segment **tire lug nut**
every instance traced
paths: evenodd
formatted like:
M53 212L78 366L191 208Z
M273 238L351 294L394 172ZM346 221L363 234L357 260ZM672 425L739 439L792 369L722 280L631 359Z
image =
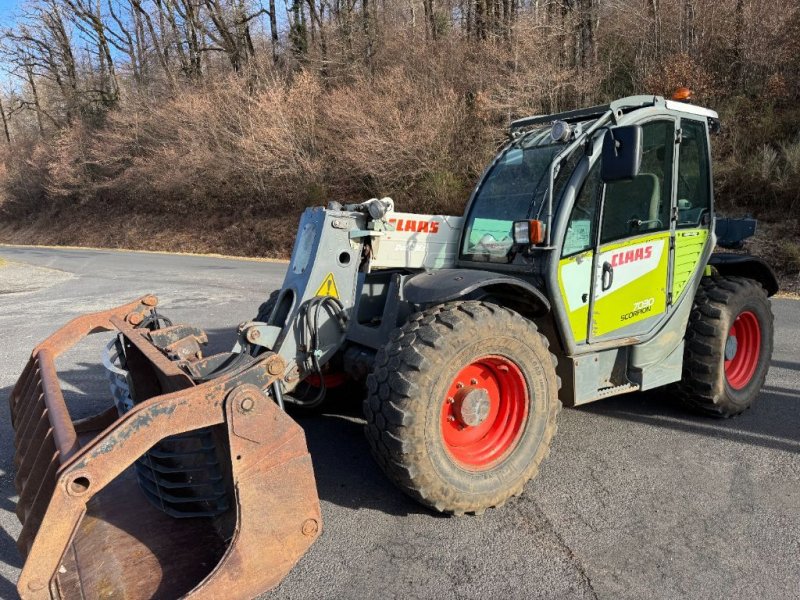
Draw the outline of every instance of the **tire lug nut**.
M464 384L460 382L457 382L456 387L458 389L462 389L464 386Z
M453 404L454 402L454 398L452 397L448 397L446 401L447 401L448 404Z
M447 417L447 419L449 422L453 422L455 421L455 417L451 415Z
M470 380L470 384L474 386L475 384L476 386L478 382L477 379L473 378Z

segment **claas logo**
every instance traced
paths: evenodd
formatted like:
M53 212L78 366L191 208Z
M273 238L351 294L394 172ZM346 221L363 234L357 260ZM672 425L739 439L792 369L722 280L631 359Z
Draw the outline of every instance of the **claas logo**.
M653 246L645 246L623 252L615 253L612 257L611 263L612 267L616 267L622 265L648 259L652 257Z
M388 222L394 226L396 231L401 231L421 233L427 233L436 234L439 230L439 221L421 221L409 219L389 219Z

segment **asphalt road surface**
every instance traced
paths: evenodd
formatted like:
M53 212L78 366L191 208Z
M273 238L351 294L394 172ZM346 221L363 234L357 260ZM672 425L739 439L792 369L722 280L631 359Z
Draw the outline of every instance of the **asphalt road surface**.
M800 598L800 301L776 299L772 302L776 318L775 350L768 380L755 406L737 419L721 421L689 415L664 392L621 396L562 413L551 456L521 497L480 517L447 518L435 515L406 498L387 481L369 455L355 402L331 414L302 420L314 462L325 527L324 534L270 598L426 598L445 599L524 598ZM0 598L13 598L21 561L14 544L20 528L14 512L11 433L5 401L33 346L60 324L79 314L123 303L149 291L158 294L164 312L174 319L206 327L216 347L229 345L236 324L254 316L257 304L282 283L284 264L174 255L0 247L0 257L10 261L0 268L0 549ZM80 397L87 389L103 390L98 345L68 354L59 366L68 396Z

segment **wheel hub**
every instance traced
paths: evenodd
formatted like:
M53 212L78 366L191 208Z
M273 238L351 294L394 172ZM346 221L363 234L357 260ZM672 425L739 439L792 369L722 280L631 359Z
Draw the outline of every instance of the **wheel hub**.
M460 389L456 395L453 410L454 416L465 426L477 426L481 424L486 420L490 413L491 403L488 391L486 389L477 387L466 387Z
M735 335L730 335L726 341L724 355L725 353L725 360L728 361L732 360L736 355L738 347L737 339Z

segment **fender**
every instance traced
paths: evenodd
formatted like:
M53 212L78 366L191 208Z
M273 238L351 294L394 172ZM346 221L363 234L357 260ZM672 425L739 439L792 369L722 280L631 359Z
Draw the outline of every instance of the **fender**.
M774 295L779 289L778 280L772 268L762 259L751 255L727 253L715 253L710 256L708 264L714 267L722 276L734 275L756 280L766 289L768 296Z
M405 279L403 290L403 299L413 304L436 304L469 297L476 298L487 295L498 297L502 300L507 300L511 308L522 305L526 308L525 312L536 317L546 315L550 310L550 304L545 295L536 287L530 283L517 277L488 271L468 269L441 269L416 274Z

